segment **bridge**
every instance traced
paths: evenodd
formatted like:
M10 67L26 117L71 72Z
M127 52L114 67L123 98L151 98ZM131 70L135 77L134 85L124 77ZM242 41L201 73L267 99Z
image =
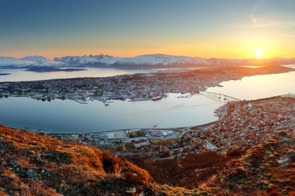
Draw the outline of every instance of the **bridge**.
M220 100L222 100L226 102L233 101L241 101L240 99L230 96L220 93L210 92L206 91L202 91L201 93L200 91L200 94L205 95L216 97Z

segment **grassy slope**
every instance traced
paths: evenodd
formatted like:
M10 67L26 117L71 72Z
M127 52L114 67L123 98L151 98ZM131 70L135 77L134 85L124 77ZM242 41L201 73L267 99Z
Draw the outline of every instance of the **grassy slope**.
M15 195L42 195L55 195L62 194L73 195L86 193L91 194L125 193L130 188L135 187L137 192L147 191L146 192L152 191L149 184L154 181L147 172L130 163L129 161L120 159L106 151L84 145L73 143L67 143L48 137L17 131L0 125L0 195L5 193Z
M192 162L196 162L198 168L211 168L219 164L223 164L215 174L208 178L197 188L189 190L184 188L156 184L148 173L124 159L120 159L106 151L84 145L73 143L67 143L47 137L14 130L0 125L0 195L112 195L128 195L133 190L144 195L198 195L202 194L213 195L230 195L234 194L241 195L291 195L295 193L295 153L294 149L295 140L294 133L282 132L269 141L264 141L242 153L234 152L222 154L218 157L214 156L209 152L206 157L190 157L191 162L181 162L182 172L188 177L188 182L196 177L192 172L196 171ZM167 171L172 167L172 163L167 166Z
M269 141L264 141L260 144L249 149L243 156L238 159L232 160L228 162L226 167L217 175L212 177L205 186L210 189L210 192L227 195L229 194L250 195L295 195L295 139L294 134L287 134L283 131L279 133L280 134Z

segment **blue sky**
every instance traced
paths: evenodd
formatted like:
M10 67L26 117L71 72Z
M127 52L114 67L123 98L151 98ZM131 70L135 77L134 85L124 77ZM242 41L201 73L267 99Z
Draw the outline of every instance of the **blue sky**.
M0 56L8 56L43 55L51 58L57 56L107 53L116 56L132 56L149 53L162 53L178 55L231 58L242 58L251 57L257 48L262 48L266 57L280 56L285 57L291 57L294 50L295 32L295 1L291 0L167 0L0 0Z

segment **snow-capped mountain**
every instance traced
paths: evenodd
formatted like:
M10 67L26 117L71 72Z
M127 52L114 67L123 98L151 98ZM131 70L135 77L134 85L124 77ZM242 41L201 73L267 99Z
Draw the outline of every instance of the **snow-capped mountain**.
M5 57L0 57L0 67L12 67L19 68L31 66L73 66L104 66L116 68L136 68L144 67L146 68L150 66L154 67L157 66L176 66L180 65L195 66L210 66L221 65L238 66L244 64L251 64L252 61L256 61L256 59L251 60L247 59L231 59L205 58L182 56L177 56L161 54L150 54L127 58L128 57L115 57L108 55L101 54L99 55L67 56L58 58L54 58L53 61L41 56L29 56L21 58ZM295 59L283 59L278 58L274 59L266 59L263 61L267 61L286 64L295 62Z
M37 66L60 66L64 65L64 63L50 60L44 57L40 56L29 56L21 58L7 57L0 57L0 66L5 66L18 67Z
M238 66L244 64L252 64L250 63L257 60L255 59L228 59L208 58L208 59L196 57L181 56L177 56L161 54L150 54L127 58L128 57L115 57L108 55L101 54L99 55L68 56L57 58L55 57L53 61L41 56L29 56L21 58L7 57L0 57L0 67L9 67L20 68L32 66L55 66L106 66L116 68L136 68L154 66L172 66L176 65L201 66L229 65L234 66ZM295 59L287 59L276 58L272 59L266 59L263 61L268 62L286 64L295 63Z
M136 67L140 68L142 66L158 66L181 65L206 65L229 64L236 64L241 63L241 60L229 59L208 59L196 57L181 56L177 56L161 54L150 54L127 58L125 57L115 57L108 55L101 54L99 55L67 56L58 58L54 58L53 61L41 56L29 56L21 58L5 57L0 57L0 67L6 66L19 67L19 68L29 66L91 66L96 66L105 65L111 67L119 68L130 67Z
M211 58L207 60L211 63L210 64L218 65L222 64L222 65L226 64L224 65L229 65L233 64L238 65L244 62L246 60L238 59L223 59Z
M145 65L164 65L183 64L210 64L210 63L207 59L195 57L180 56L176 56L161 54L151 54L149 55L144 55L138 56L131 58L122 58L120 59L115 63L120 64L126 64Z
M107 55L102 54L98 55L93 55L85 56L87 55L79 56L67 56L59 58L54 58L54 61L58 62L62 62L68 65L81 65L98 63L107 64L113 64L117 62L119 58L117 58Z
M137 57L126 58L122 57L122 58L106 55L100 54L102 55L76 56L69 56L58 58L54 58L54 61L58 62L62 62L68 65L80 65L100 63L100 64L113 65L113 64L120 65L132 64L133 65L162 65L185 64L210 64L210 63L207 59L195 57L177 56L168 55L160 54L154 54L135 56Z
M48 59L42 56L27 56L22 58L19 60L30 61L35 62L39 64L41 64L45 63L49 61Z

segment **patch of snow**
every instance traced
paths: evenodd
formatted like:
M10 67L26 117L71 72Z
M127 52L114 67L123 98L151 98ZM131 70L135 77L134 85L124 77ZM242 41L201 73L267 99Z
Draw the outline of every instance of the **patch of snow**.
M286 157L286 158L278 160L276 161L280 164L284 164L289 161L288 157Z
M206 141L205 147L210 150L217 150L218 148L214 145L208 141Z

